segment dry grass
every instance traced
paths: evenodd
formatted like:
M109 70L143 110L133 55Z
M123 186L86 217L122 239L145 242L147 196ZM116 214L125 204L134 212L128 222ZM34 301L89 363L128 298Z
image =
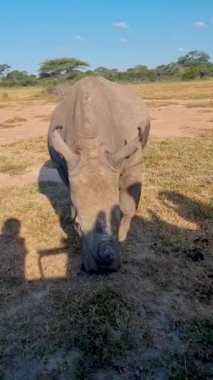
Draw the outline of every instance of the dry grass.
M29 169L34 166L41 164L48 159L47 146L46 138L40 137L41 138L30 139L19 142L14 143L5 145L1 145L0 158L0 172L5 173L12 175L16 175L25 173Z
M4 103L5 104L0 104L0 109L3 109L11 107L10 106L9 102L8 104Z
M13 123L17 124L15 123L20 123L20 122L22 123L26 121L27 119L24 118L20 116L15 116L15 117L8 119L5 121L3 122L5 123L9 123L9 124Z
M12 108L18 105L23 107L24 106L29 106L37 102L45 101L46 102L56 102L59 100L59 96L52 94L48 94L43 88L39 87L22 87L18 88L0 88L0 99L1 101L0 108Z
M213 101L209 100L209 101L198 102L194 103L187 103L186 106L188 108L211 108L209 109L213 108Z
M132 85L130 87L145 99L158 100L158 99L167 100L167 99L171 101L175 100L184 99L211 99L213 96L213 83L212 79L207 81L197 81L183 82L185 81L179 82L160 82L148 83Z
M46 114L47 115L36 115L35 118L37 118L41 120L41 121L48 122L50 121L50 115Z
M145 83L133 85L128 85L146 100L161 100L163 104L167 101L172 102L175 100L185 99L189 100L196 99L211 99L213 96L213 80L205 80L207 81L173 82L163 82ZM4 108L10 106L10 104L20 103L22 102L26 104L31 101L42 100L54 101L55 103L59 98L59 96L49 94L40 87L29 87L25 88L17 88L13 89L7 88L0 88L0 95L1 103L0 107Z
M152 107L164 107L172 105L177 105L178 103L173 101L157 100L146 100L146 102L147 106Z
M22 379L27 372L30 379L66 378L75 373L76 379L115 378L121 380L141 378L159 380L159 372L165 380L195 380L211 378L210 358L212 339L211 309L212 279L212 207L210 200L212 185L212 134L208 132L194 139L160 140L150 141L144 155L144 187L142 200L137 215L134 219L128 241L121 246L123 265L121 272L98 276L88 276L77 271L76 263L79 243L70 220L70 206L68 192L61 184L47 183L19 188L0 190L2 236L0 240L1 262L0 291L2 329L0 333L2 343L1 362L5 379L13 378ZM30 151L36 151L36 161L44 154L44 139L11 145L8 157L23 157L25 169L33 164ZM26 155L26 146L31 148Z
M18 88L0 88L0 98L2 102L10 102L19 101L17 102L28 100L40 95L41 93L41 88L39 87L22 87ZM7 94L7 96L4 95Z
M28 120L20 116L16 116L12 118L10 118L6 120L2 123L0 123L0 128L9 128L13 127L20 126L26 121Z

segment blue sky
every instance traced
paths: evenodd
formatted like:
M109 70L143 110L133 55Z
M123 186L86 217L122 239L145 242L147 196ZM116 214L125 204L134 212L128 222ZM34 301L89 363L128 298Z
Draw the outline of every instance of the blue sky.
M1 17L0 30L1 39L0 46L0 63L8 63L15 69L24 70L35 73L40 63L46 59L61 57L76 57L90 63L92 69L101 66L123 70L129 67L133 67L138 64L144 64L151 67L174 61L180 56L191 50L202 50L206 52L213 58L213 0L0 0L0 13Z

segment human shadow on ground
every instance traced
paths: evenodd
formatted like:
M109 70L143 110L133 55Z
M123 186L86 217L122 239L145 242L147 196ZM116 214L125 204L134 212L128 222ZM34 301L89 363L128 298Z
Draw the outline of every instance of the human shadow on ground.
M2 283L6 283L8 284L15 285L19 282L24 280L25 276L25 261L27 250L25 246L25 239L20 235L21 231L21 222L16 218L7 218L2 227L0 238L0 278Z

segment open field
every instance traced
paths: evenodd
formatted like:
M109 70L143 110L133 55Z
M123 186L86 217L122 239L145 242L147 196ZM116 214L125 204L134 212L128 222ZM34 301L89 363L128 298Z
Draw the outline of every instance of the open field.
M199 80L198 81L162 82L151 82L147 83L137 84L130 85L135 91L142 95L144 99L158 99L162 100L169 99L190 99L188 100L197 99L212 99L213 95L213 80L207 80L203 81ZM45 92L41 88L34 86L35 87L11 88L0 88L0 99L7 105L8 102L13 101L19 101L17 102L35 100L36 98L43 99L49 99Z
M0 217L1 230L0 239L0 378L7 380L95 379L100 380L207 380L213 379L213 310L212 306L213 252L213 205L211 201L213 178L213 111L211 99L213 94L213 81L200 82L160 83L133 85L134 89L144 97L149 105L152 121L152 133L144 154L142 170L144 188L138 211L133 220L127 241L121 245L122 268L119 272L106 275L90 276L79 271L79 240L75 234L70 216L69 194L59 180L49 162L46 147L46 134L50 115L55 106L53 101L38 88L9 90L0 88L1 109L0 122ZM5 123L11 127L1 127Z
M171 100L180 99L185 100L212 99L213 95L213 80L207 80L205 81L190 81L186 82L182 81L180 82L158 82L148 83L141 85L142 84L130 85L138 94L143 96L144 99L164 100L168 99Z

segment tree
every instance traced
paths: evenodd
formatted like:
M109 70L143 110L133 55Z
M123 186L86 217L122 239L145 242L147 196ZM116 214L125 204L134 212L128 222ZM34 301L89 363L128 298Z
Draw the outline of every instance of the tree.
M95 70L94 68L94 73L105 74L103 73L108 73L109 71L109 69L101 66L99 68L98 66Z
M197 78L198 74L198 73L195 67L191 67L187 69L184 73L182 77L183 80L192 80Z
M177 62L182 65L185 66L191 66L197 64L204 63L208 63L210 56L206 53L202 51L194 50L196 51L191 51L185 55L180 57L179 58Z
M113 81L117 80L119 72L118 71L116 68L110 69L109 69L101 66L94 69L94 70L93 74L102 76L107 79Z
M26 71L13 70L9 72L6 77L3 78L2 83L7 86L29 86L37 84L37 79L35 75L31 75L26 72Z
M0 77L4 77L9 71L11 67L7 64L0 64Z
M46 60L42 62L39 68L39 74L40 78L56 77L57 78L68 78L71 73L77 69L83 69L90 66L89 65L88 63L75 58L71 58L63 57L64 58L59 58L50 60Z

